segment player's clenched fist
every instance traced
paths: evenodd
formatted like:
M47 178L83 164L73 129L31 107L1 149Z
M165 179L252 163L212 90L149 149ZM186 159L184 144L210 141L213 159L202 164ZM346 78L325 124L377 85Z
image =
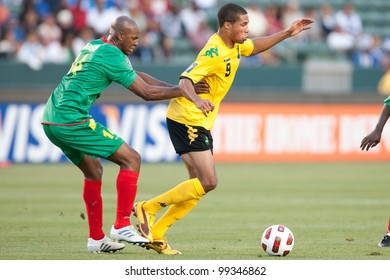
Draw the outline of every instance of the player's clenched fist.
M203 113L207 118L208 113L214 110L215 105L209 100L207 99L199 99L199 100L195 102L196 107L203 112Z

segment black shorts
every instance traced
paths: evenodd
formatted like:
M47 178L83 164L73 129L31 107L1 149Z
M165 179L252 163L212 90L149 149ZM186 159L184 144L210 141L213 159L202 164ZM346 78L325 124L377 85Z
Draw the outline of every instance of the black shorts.
M211 150L213 153L213 141L212 136L210 131L200 126L193 126L182 124L167 118L167 125L170 137L173 145L177 154L181 155L189 152L196 151L202 151Z

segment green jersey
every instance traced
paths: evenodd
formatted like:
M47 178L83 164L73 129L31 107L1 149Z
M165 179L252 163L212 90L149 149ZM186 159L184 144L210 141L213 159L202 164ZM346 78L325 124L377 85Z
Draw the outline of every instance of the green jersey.
M99 39L90 42L81 51L73 63L70 70L63 78L58 86L52 93L47 102L43 116L42 123L49 124L74 124L82 122L90 118L89 110L92 105L100 95L103 90L109 86L112 81L122 85L126 88L130 86L137 76L127 56L119 49L104 39Z

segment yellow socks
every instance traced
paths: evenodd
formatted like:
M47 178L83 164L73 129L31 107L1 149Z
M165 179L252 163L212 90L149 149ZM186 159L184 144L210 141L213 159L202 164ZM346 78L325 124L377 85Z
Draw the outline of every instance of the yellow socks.
M198 178L194 178L183 182L165 193L145 202L143 206L144 210L153 214L155 214L160 210L168 205L177 204L196 198L200 199L205 193L205 192Z
M152 229L153 238L157 240L162 239L165 233L174 223L182 218L194 208L198 202L203 196L205 192L198 178L194 178L187 181L183 182L174 188L159 196L147 201L143 206L145 211L155 214L165 206L172 205L154 225Z
M152 235L154 240L158 240L163 239L165 232L175 223L182 218L192 210L197 204L200 198L198 199L192 199L176 205L171 205L168 209L160 218L154 225L152 228Z

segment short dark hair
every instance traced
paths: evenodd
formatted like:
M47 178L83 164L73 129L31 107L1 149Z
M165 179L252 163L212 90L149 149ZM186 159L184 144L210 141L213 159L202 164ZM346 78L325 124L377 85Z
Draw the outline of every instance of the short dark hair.
M247 11L242 7L236 4L232 3L228 3L221 7L218 12L218 19L219 27L222 27L225 22L228 22L233 24L237 21L239 16L247 14Z

